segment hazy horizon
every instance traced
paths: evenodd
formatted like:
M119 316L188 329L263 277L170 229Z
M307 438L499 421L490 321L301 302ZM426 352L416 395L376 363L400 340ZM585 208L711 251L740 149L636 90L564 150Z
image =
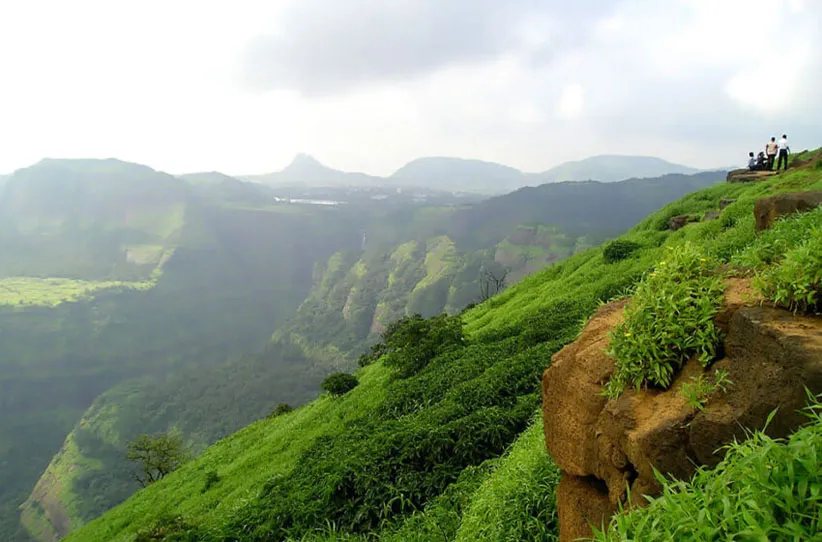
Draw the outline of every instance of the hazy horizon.
M279 171L301 152L334 169L387 176L411 160L427 156L446 156L500 163L527 172L543 171L564 162L600 155L652 156L705 170L743 163L748 151L761 149L768 137L787 133L795 151L819 145L822 108L815 98L822 86L822 44L816 34L822 22L822 4L808 0L729 0L717 6L707 0L675 0L664 5L647 0L556 2L457 0L445 4L431 0L264 1L248 0L229 6L181 0L171 5L152 0L128 7L97 0L68 3L44 0L0 6L0 17L7 25L0 37L0 121L0 174L8 174L46 158L116 158L176 174L214 170L235 176Z

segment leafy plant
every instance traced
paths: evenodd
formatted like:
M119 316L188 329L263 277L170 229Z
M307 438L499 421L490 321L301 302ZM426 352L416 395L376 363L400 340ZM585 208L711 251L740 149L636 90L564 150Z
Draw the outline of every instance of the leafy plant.
M822 310L822 228L818 228L814 235L786 254L781 262L760 272L754 279L754 286L768 299L779 305L795 312L814 312Z
M717 369L714 374L713 383L705 374L701 374L696 377L692 377L689 382L683 384L680 390L680 394L685 398L689 406L698 410L702 410L704 406L711 396L718 391L726 392L728 386L734 383L729 379L727 371L722 369Z
M720 338L719 331L713 320L721 305L723 288L720 278L715 274L716 262L689 242L676 247L671 247L668 256L637 286L630 304L625 311L625 320L609 334L610 344L609 353L615 357L616 369L605 390L607 396L616 397L628 386L640 387L646 385L667 388L670 384L674 373L683 362L695 354L703 367L713 361Z
M359 383L358 379L354 375L346 373L339 372L330 375L322 382L321 386L323 390L329 393L333 396L340 396L354 389Z
M606 263L614 263L625 259L641 247L641 245L632 241L618 239L606 244L603 250L603 257Z

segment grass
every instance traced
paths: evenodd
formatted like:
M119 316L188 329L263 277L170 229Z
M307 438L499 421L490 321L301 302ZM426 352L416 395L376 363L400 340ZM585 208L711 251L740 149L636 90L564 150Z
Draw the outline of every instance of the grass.
M89 281L61 278L10 277L0 279L0 305L27 307L39 306L44 307L54 307L62 303L90 299L96 294L106 290L118 288L122 289L145 290L153 287L153 281L133 282L111 281Z
M584 320L603 302L635 291L634 307L676 310L687 316L688 325L677 331L678 320L664 317L657 327L646 314L622 330L645 339L625 346L661 353L655 365L629 369L625 384L665 383L683 357L695 353L710 362L718 336L706 323L715 311L719 293L717 268L759 253L770 234L756 237L752 212L756 198L783 192L822 188L822 171L794 170L755 184L722 184L690 195L655 212L622 237L632 249L607 262L601 248L586 250L527 278L461 315L467 344L438 354L416 373L401 379L380 360L357 373L361 384L341 398L325 397L281 416L258 422L207 449L203 455L67 538L69 542L132 541L137 533L168 526L197 540L550 540L557 536L553 498L557 470L547 457L537 411L539 378L553 353L576 337ZM692 485L671 481L657 505L617 518L608 532L608 540L682 540L687 525L697 534L693 540L732 539L733 533L747 533L749 541L771 536L793 539L818 527L819 481L817 446L820 438L819 420L784 442L771 441L759 433L750 442L734 445L719 470L700 472ZM673 233L666 228L671 216L717 210L721 199L736 199L715 220L692 223ZM694 400L701 402L718 383L705 382L694 390ZM790 233L808 217L798 216L776 227ZM765 266L781 260L797 243L790 241ZM657 308L653 295L673 295L672 304ZM201 491L212 471L220 478L208 491ZM664 351L672 337L678 345L671 360ZM695 344L685 337L695 331L702 334ZM445 261L439 256L430 262L437 268Z

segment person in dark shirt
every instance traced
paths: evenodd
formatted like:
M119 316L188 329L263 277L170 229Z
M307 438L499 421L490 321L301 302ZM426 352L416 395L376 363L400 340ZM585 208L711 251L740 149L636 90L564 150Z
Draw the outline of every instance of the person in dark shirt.
M755 170L757 161L755 157L754 158L754 154L752 151L749 153L748 168L751 170Z

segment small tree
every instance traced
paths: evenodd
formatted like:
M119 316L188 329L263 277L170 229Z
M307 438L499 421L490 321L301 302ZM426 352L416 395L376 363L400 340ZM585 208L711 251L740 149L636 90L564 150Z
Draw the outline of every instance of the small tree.
M505 283L509 270L506 268L497 270L484 269L481 274L480 281L480 301L482 302L492 297L504 289L506 285Z
M354 389L358 384L358 380L354 375L346 373L334 373L327 377L321 384L322 389L334 396L340 396Z
M139 470L133 474L134 478L144 487L161 479L184 463L190 457L181 437L177 431L168 433L162 433L154 435L142 434L129 444L127 450L127 459L137 464Z

